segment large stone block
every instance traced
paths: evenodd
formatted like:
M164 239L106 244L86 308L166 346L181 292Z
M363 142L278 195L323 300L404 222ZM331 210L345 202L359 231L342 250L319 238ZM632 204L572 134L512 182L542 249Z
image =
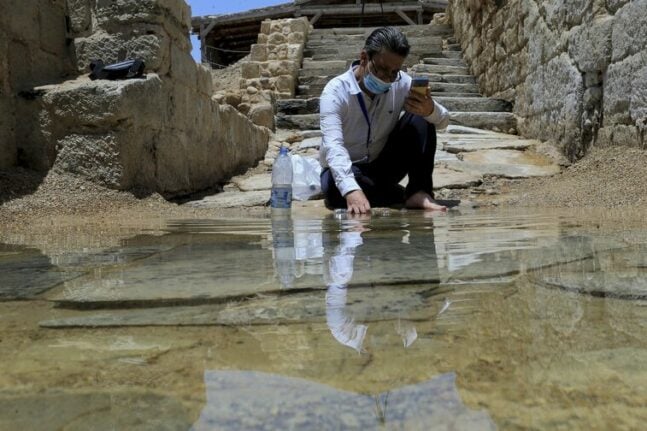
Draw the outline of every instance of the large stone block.
M146 188L170 196L192 192L212 186L222 181L261 160L267 147L269 135L265 128L255 126L241 114L221 107L208 96L200 94L196 89L196 82L182 81L150 74L144 79L117 81L90 81L83 78L61 85L41 87L36 90L45 94L39 99L42 107L41 124L50 140L57 144L58 154L53 165L54 169L75 173L107 186L121 189Z
M569 54L573 58L579 69L584 72L606 70L611 60L611 37L613 22L613 18L609 16L608 15L577 27L571 32L569 40Z
M6 169L16 164L16 150L14 138L14 120L15 122L12 99L1 93L0 94L0 169Z
M172 33L178 32L188 35L190 27L190 9L185 0L96 0L95 17L99 26L108 29L124 25L131 25L139 23L162 24Z
M636 90L634 87L634 81L638 76L638 72L643 69L647 64L647 52L642 52L610 65L607 72L604 90L604 122L605 126L616 124L631 124L633 121L631 114L630 105L632 100L632 96ZM636 107L640 105L638 98ZM638 84L643 81L637 81Z
M92 81L86 78L81 78L58 85L38 86L35 91L44 93L41 100L44 113L50 123L44 126L52 131L54 136L61 136L73 133L83 134L88 130L110 130L122 127L135 117L140 125L160 127L164 120L160 115L160 108L164 108L161 79L156 74L150 74L144 79L137 79L117 81L100 80Z
M550 25L552 29L562 29L580 25L585 17L590 14L591 0L555 0L547 2L543 2L542 6L546 12L546 22Z
M70 31L78 35L85 33L87 31L91 30L91 24L92 14L91 5L89 0L67 0L67 7L70 26Z
M308 34L309 32L310 25L307 18L303 17L302 18L292 19L288 19L287 24L289 28L289 33L297 33Z
M261 74L261 65L256 62L243 62L241 65L241 75L243 79L251 79L260 78Z
M88 73L91 60L100 59L107 64L113 63L130 58L141 58L146 64L146 71L164 75L168 73L171 62L171 42L162 29L158 34L147 34L129 37L123 34L109 34L103 31L97 32L88 37L74 39L74 44L77 70L81 73Z
M113 133L109 132L105 134L93 135L84 135L72 134L57 140L58 155L53 170L60 172L69 172L80 175L96 183L115 188L124 188L124 169L121 161L120 150L118 140Z
M265 127L269 129L274 130L274 110L272 104L259 104L251 107L248 115L251 121L256 125Z
M616 146L641 147L641 139L640 134L638 128L632 125L616 125L613 127L612 144Z
M189 53L182 50L177 45L171 44L171 59L169 72L169 76L178 82L188 85L193 88L196 88L197 82L197 72L198 70L197 65Z
M63 56L67 56L66 45L66 27L65 4L64 0L40 0L38 3L38 14L39 44L35 49L41 49L51 54Z
M647 63L638 72L632 83L633 90L631 95L630 110L631 118L641 131L644 134L647 130Z
M17 2L11 2L10 8L8 3L3 2L1 14L7 16L6 25L7 33L17 39L27 44L31 44L38 46L40 39L39 20L38 9L31 1L21 1Z
M620 9L614 18L612 38L612 61L616 62L630 55L646 50L647 32L647 0L633 0Z
M606 6L608 11L612 13L616 12L622 7L626 4L632 0L606 0Z
M287 36L287 42L291 44L295 44L304 43L306 39L306 37L304 33L299 32L297 33L289 33Z
M261 61L259 62L267 61L268 52L268 48L267 45L255 44L254 43L251 47L250 58L251 61Z
M130 36L123 34L111 34L101 31L95 33L88 37L75 39L74 44L77 70L82 73L87 73L90 62L95 59L100 59L109 64L129 58L139 58L145 61L147 72L154 72L164 76L169 71L171 60L171 41L162 29L158 27L155 34L134 35Z

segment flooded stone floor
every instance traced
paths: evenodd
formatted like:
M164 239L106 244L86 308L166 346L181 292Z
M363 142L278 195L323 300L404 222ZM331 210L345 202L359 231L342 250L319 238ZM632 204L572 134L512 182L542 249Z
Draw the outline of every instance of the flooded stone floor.
M291 216L167 221L154 231L143 229L111 247L39 246L26 242L0 245L0 430L152 429L156 430L329 429L485 430L492 429L641 429L647 418L647 231L638 215L608 229L589 214L515 209L451 211L445 214L384 210L359 218L339 214L293 211Z

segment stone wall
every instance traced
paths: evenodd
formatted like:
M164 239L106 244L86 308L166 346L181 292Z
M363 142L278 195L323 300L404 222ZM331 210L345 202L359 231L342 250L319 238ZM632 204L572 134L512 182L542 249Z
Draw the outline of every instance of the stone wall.
M66 40L65 0L22 0L8 5L8 1L3 0L0 6L0 169L5 169L16 164L19 157L21 163L29 163L30 147L24 136L34 125L34 118L29 112L29 96L23 97L17 95L27 92L36 85L59 82L66 76L73 72Z
M159 192L167 196L182 195L215 186L263 159L269 139L269 131L253 124L244 116L231 107L219 105L213 98L213 88L209 71L191 59L189 37L190 9L183 0L67 0L69 16L69 58L77 78L63 82L35 87L28 91L32 116L37 122L24 141L31 143L29 167L72 172L113 188L124 189L140 188ZM91 80L86 76L91 59L102 59L106 64L134 57L142 58L147 65L145 78L121 81Z
M520 118L519 130L523 135L555 142L571 160L581 157L590 145L618 145L647 147L647 0L451 0L447 11L466 58L484 94L514 102L514 111Z
M275 20L266 20L262 22L257 44L252 45L250 54L247 61L242 62L240 88L242 92L241 101L237 108L242 112L246 113L255 124L263 125L274 129L274 105L275 99L290 98L294 97L299 70L303 59L304 48L310 29L310 25L306 17Z

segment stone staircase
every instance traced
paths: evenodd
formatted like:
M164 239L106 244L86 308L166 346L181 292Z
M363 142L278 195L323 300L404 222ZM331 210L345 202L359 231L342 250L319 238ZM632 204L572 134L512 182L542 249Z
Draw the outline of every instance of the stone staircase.
M409 74L429 77L432 96L450 111L450 125L447 130L439 133L433 178L434 188L439 199L496 202L491 196L499 194L497 179L514 179L557 174L560 169L553 154L547 156L540 142L517 136L517 124L509 103L481 96L476 81L461 58L460 46L456 43L450 25L403 26L412 48L406 63ZM319 97L327 81L348 69L352 61L357 58L367 36L373 29L367 28L315 29L310 35L305 50L305 58L299 74L296 98L277 101L276 129L262 164L233 179L223 187L223 192L189 204L197 207L212 208L263 206L267 203L271 186L270 171L280 146L288 147L291 153L318 159L321 140L319 125ZM314 205L324 206L320 201L313 201Z
M432 24L401 27L413 48L405 63L410 75L429 77L432 96L450 111L451 124L516 134L516 119L511 112L511 105L504 101L482 97L475 79L461 57L460 47L456 42L450 25ZM365 40L373 28L340 28L312 30L305 48L303 65L299 73L296 99L280 100L277 105L276 124L278 128L306 130L315 130L319 128L319 97L324 87L329 80L347 70L353 60L356 60Z

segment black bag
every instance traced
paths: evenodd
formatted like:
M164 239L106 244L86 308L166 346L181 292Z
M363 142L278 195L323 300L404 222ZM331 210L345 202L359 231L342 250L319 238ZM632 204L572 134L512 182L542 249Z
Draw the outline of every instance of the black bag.
M144 72L145 64L141 59L130 59L121 62L107 65L106 66L102 60L93 60L90 64L90 80L100 79L117 80L124 79L137 78L142 76Z

